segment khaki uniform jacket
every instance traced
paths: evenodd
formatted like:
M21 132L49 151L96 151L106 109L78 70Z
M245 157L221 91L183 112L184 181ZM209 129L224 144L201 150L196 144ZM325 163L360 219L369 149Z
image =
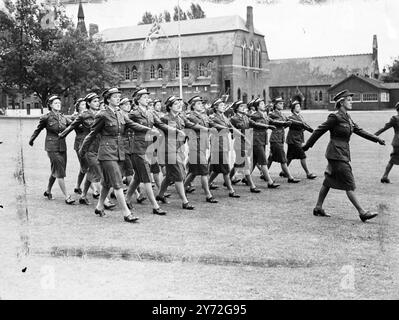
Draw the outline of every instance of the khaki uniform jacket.
M31 136L30 141L33 142L44 128L47 132L45 140L45 150L51 152L66 152L67 149L65 140L59 138L59 134L64 131L71 122L72 121L60 113L59 115L51 111L40 118L39 123L36 129Z
M253 145L259 145L264 146L268 144L268 133L266 129L264 128L254 126L253 137ZM250 117L253 121L267 125L269 125L270 120L266 112L263 112L257 111L250 116Z
M384 127L376 132L375 135L378 136L382 133L390 128L393 128L394 130L394 136L391 144L392 144L393 147L399 147L399 117L397 114L396 116L392 116L392 117L388 123L386 123Z
M288 120L292 120L293 122L290 127L287 134L286 143L289 144L302 145L304 142L304 132L305 130L310 132L314 132L313 131L310 126L306 124L302 115L300 114L294 114L294 113L288 117Z
M227 152L231 150L230 143L230 137L231 130L233 126L228 118L224 114L220 114L216 112L210 116L210 125L212 128L216 128L219 134L219 139L214 139L218 136L211 136L211 146L212 152Z
M126 128L129 128L136 132L147 132L150 128L134 122L129 119L127 115L125 115L119 110L113 111L108 105L104 110L99 111L95 116L94 122L89 133L84 140L80 149L82 153L85 153L96 138L99 133L101 137L100 137L98 153L98 160L102 161L106 160L121 161L125 161L125 146L123 136Z
M349 114L339 111L329 115L326 122L325 122L318 127L309 138L304 147L312 147L315 143L325 132L330 131L330 140L325 155L328 160L339 160L347 162L351 161L349 142L352 132L366 139L377 143L380 139L376 136L367 132L354 123Z
M269 114L270 122L270 124L276 126L276 129L273 129L270 138L270 142L283 143L284 143L285 139L285 131L286 123L289 119L279 111L275 110Z

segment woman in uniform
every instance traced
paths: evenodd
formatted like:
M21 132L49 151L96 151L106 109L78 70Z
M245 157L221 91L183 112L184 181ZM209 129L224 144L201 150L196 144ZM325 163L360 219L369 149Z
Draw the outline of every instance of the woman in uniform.
M385 124L385 126L376 132L375 135L378 136L382 133L390 128L394 128L394 136L392 141L393 151L390 156L390 159L386 167L384 174L381 179L381 183L390 183L390 178L389 180L388 176L394 164L395 165L399 165L399 101L395 106L397 113L396 115L392 116L389 122Z
M325 179L320 191L316 206L313 211L313 215L328 217L330 216L322 207L330 188L342 190L345 190L349 199L358 211L360 219L364 222L377 216L379 214L365 211L361 206L356 196L354 191L356 187L350 163L351 159L350 154L349 142L352 132L366 139L380 144L385 146L385 141L376 136L369 133L362 129L356 124L353 121L348 113L352 108L352 94L347 90L339 92L334 98L335 106L338 112L329 114L326 122L320 125L313 133L303 147L303 150L306 151L313 146L318 139L326 132L330 130L330 141L327 147L326 153L326 157L328 161L328 166L325 173Z
M148 134L155 134L156 132L145 126L133 122L119 110L118 106L120 101L120 91L116 88L112 88L105 91L103 94L105 106L105 110L101 111L96 114L95 119L90 132L86 137L80 149L81 156L86 154L90 146L95 140L98 134L100 135L98 154L98 158L102 172L102 187L99 200L94 212L101 217L105 215L104 210L104 202L112 186L120 207L123 213L125 222L135 222L139 219L133 215L127 206L123 192L123 184L121 171L125 157L125 147L123 139L123 134L126 128L130 128L136 132L148 132Z
M273 129L270 138L270 154L268 160L268 166L269 170L273 162L280 163L282 170L288 179L288 183L297 183L301 181L294 178L291 174L289 169L287 165L287 160L286 155L284 150L285 134L285 128L290 126L293 123L286 116L281 113L284 108L284 100L280 97L273 99L273 104L274 110L269 114L269 118L273 121L270 123L276 127L276 129Z
M51 168L51 174L49 178L47 189L44 193L44 196L51 200L52 196L51 190L56 178L61 190L65 197L66 204L72 204L75 202L67 192L64 179L66 175L67 155L67 147L64 139L59 138L59 134L72 122L61 113L61 100L59 96L54 95L49 98L48 103L49 112L40 118L37 128L32 135L29 142L29 146L33 146L34 141L44 128L47 132L45 142L45 149L50 160Z

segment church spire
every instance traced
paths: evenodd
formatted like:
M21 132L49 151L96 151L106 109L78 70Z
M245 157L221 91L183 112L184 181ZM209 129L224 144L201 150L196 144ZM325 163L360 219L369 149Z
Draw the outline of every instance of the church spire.
M81 0L79 1L78 18L77 29L82 33L86 35L87 35L87 31L84 19L84 15L83 8Z

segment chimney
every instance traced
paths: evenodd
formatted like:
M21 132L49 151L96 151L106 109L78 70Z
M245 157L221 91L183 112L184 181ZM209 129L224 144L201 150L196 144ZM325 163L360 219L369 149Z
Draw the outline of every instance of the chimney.
M372 70L372 76L377 79L379 78L379 74L378 55L378 48L377 35L373 35L372 55L372 58L374 66L374 70Z
M246 26L248 30L252 33L254 32L253 15L253 7L251 6L247 6L247 15Z

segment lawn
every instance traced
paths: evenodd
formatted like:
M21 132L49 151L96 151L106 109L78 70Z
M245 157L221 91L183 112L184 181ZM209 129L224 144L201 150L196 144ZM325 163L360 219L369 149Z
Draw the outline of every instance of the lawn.
M133 208L141 221L137 224L123 223L121 214L117 208L101 219L94 215L94 198L91 206L67 206L56 183L53 190L54 200L50 201L43 197L49 173L49 161L44 150L45 131L38 137L33 148L28 145L29 138L37 124L37 120L0 119L1 161L0 180L0 202L4 207L0 212L0 299L20 298L24 299L87 298L176 299L372 299L399 299L399 232L398 198L399 170L395 166L390 177L393 184L387 185L379 182L391 151L392 130L381 135L388 142L386 147L353 136L351 141L352 165L357 185L357 192L363 206L379 212L379 217L363 224L343 191L332 190L326 199L325 208L332 218L316 218L312 213L326 165L324 154L329 134L322 137L308 153L308 166L319 177L308 181L297 160L290 166L294 175L302 179L298 185L287 184L286 179L279 178L280 166L273 164L271 174L281 186L278 190L268 190L256 171L254 181L263 192L253 195L245 185L238 185L236 189L241 195L241 199L230 199L223 186L214 192L219 204L207 204L198 180L193 184L198 189L188 198L197 208L193 211L182 211L173 187L169 205L163 205L169 214L165 217L153 216L148 201ZM365 129L373 133L388 121L393 111L376 112L352 112L352 119ZM67 187L72 193L77 176L78 164L73 146L74 132L67 139L68 148ZM325 120L328 112L304 112L305 119L313 127ZM17 178L22 176L22 166L26 186ZM217 181L220 187L222 183L220 176Z

